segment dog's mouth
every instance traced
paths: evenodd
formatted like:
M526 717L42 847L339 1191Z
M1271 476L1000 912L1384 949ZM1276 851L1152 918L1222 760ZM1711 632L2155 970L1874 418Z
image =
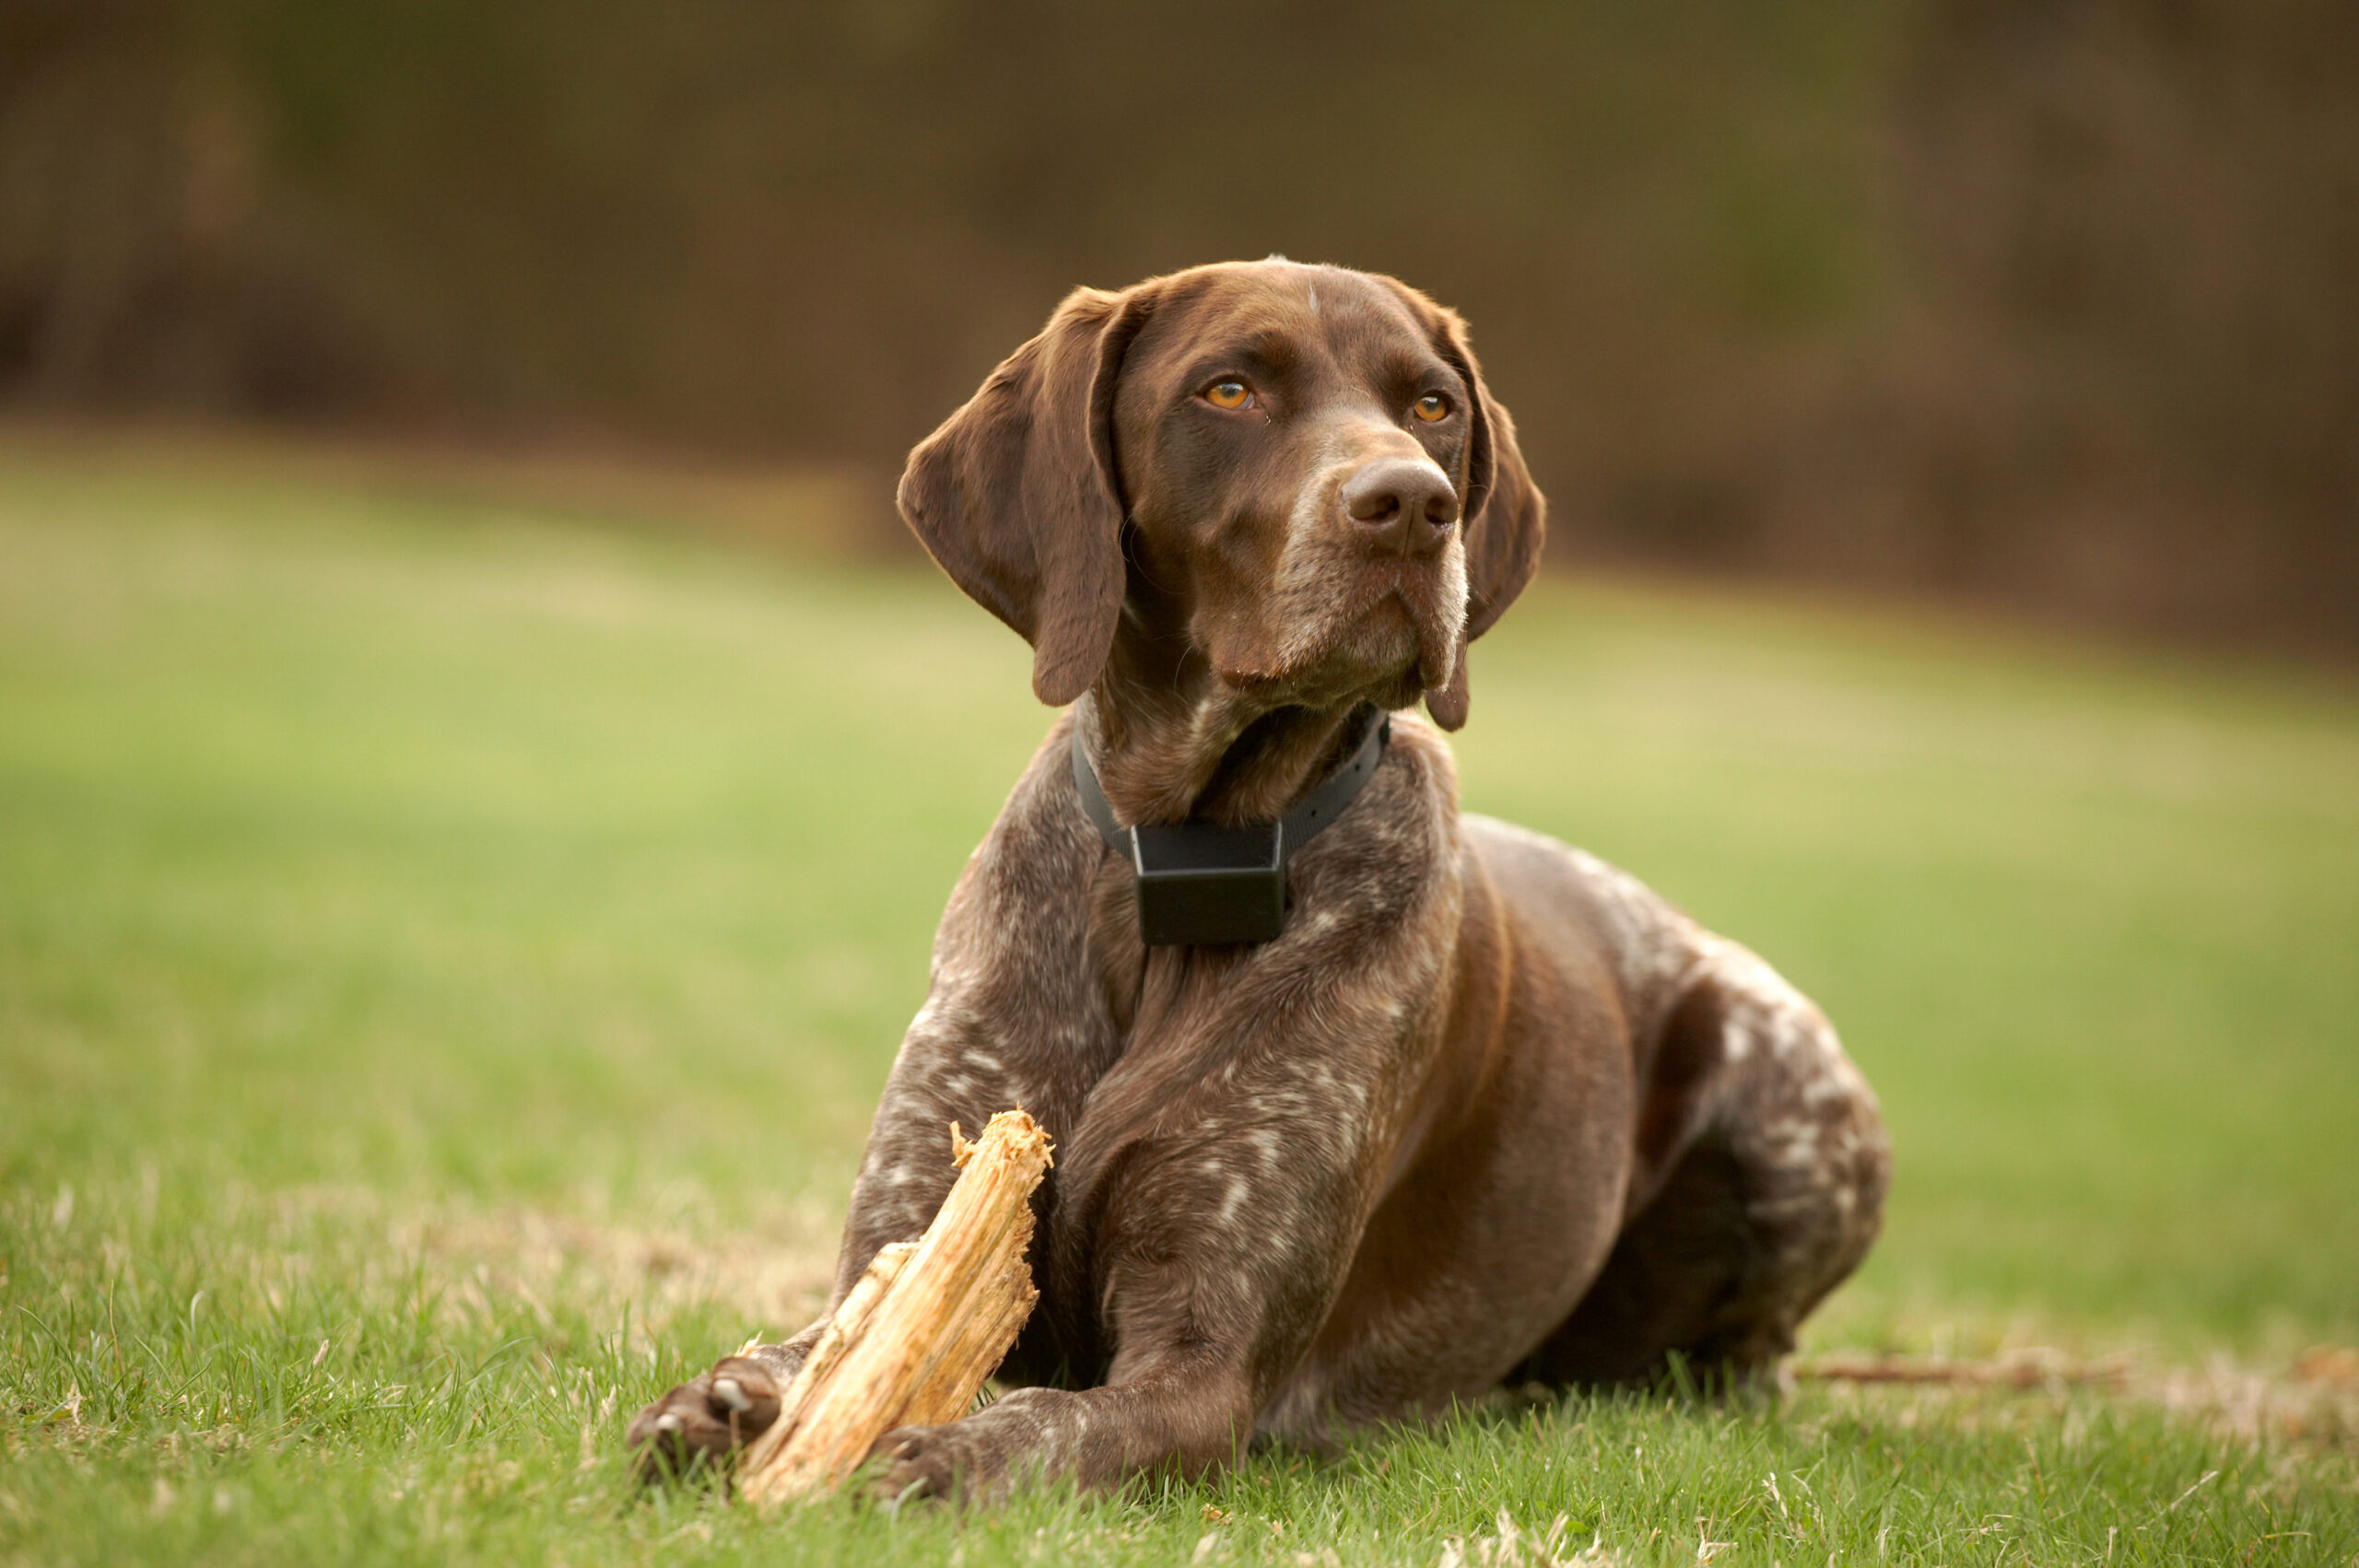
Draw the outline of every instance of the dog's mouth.
M1414 673L1420 686L1430 690L1447 683L1452 673L1464 622L1466 595L1462 552L1454 547L1442 556L1418 560L1376 559L1368 561L1347 593L1340 594L1335 655L1387 680Z
M1366 558L1324 579L1314 595L1285 594L1269 608L1285 625L1262 637L1230 640L1213 661L1225 685L1241 693L1283 696L1292 701L1374 697L1414 701L1416 689L1436 690L1447 685L1454 670L1466 610L1462 555L1454 548L1439 558L1413 561ZM1413 674L1417 688L1403 689Z
M1452 626L1437 612L1432 591L1405 583L1390 586L1363 609L1350 616L1332 655L1338 661L1366 671L1370 676L1390 680L1414 673L1421 686L1432 686L1447 680L1455 650Z
M1453 549L1438 568L1404 573L1394 593L1414 627L1419 684L1423 689L1438 689L1449 681L1460 655L1466 616L1467 596L1462 552Z

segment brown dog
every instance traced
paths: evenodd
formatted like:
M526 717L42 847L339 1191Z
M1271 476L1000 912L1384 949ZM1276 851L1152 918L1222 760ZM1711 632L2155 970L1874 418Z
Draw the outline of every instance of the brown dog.
M1092 826L1070 756L1076 735L1120 823L1238 825L1281 818L1357 748L1367 702L1460 727L1469 709L1466 644L1494 625L1535 569L1544 508L1454 315L1392 279L1275 260L1201 267L1112 294L1081 289L911 456L899 493L904 516L955 581L1033 644L1039 697L1070 704L957 884L936 938L931 989L892 1070L851 1199L834 1287L838 1301L881 1245L920 1235L947 1191L946 1126L1021 1104L1058 1138L1058 1164L1037 1199L1039 1308L1000 1373L1019 1388L965 1419L881 1439L884 1491L986 1492L1030 1472L1107 1485L1151 1467L1215 1468L1259 1434L1315 1441L1340 1424L1442 1410L1507 1381L1574 1385L1648 1380L1679 1352L1704 1376L1773 1373L1803 1315L1861 1259L1877 1228L1889 1157L1874 1098L1816 1009L1743 948L1707 933L1629 877L1555 841L1457 810L1453 764L1441 736L1404 713L1364 791L1286 865L1284 931L1259 944L1144 946L1132 866ZM725 1452L766 1426L814 1331L732 1358L643 1410L628 1434L648 1462Z

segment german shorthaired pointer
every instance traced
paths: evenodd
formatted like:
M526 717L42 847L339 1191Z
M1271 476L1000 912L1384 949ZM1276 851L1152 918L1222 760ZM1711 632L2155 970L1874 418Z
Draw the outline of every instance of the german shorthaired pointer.
M881 1245L919 1235L952 1182L946 1127L1022 1105L1058 1139L1057 1164L1037 1197L1039 1307L999 1374L1015 1390L953 1423L891 1432L877 1445L881 1492L989 1494L1035 1473L1106 1486L1144 1470L1215 1469L1260 1436L1313 1445L1355 1423L1440 1412L1498 1386L1644 1383L1681 1354L1702 1379L1773 1376L1802 1317L1860 1262L1877 1230L1889 1156L1875 1099L1819 1010L1746 949L1703 930L1626 874L1547 837L1460 811L1447 731L1468 717L1467 644L1496 622L1535 570L1545 509L1454 314L1391 278L1273 260L1204 266L1111 293L1079 289L910 457L898 494L904 517L957 584L1033 645L1036 695L1068 705L953 891L933 947L931 989L892 1069L852 1195L835 1280L839 1301ZM1367 759L1373 707L1395 715L1360 793L1282 861L1282 929L1266 942L1148 945L1141 932L1140 869L1092 819L1235 829L1284 818L1353 758ZM816 1329L729 1358L640 1412L628 1434L649 1470L731 1449L764 1427Z

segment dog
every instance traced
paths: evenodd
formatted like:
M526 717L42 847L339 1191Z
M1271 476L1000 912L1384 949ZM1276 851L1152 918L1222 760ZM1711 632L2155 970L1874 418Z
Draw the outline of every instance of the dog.
M1545 508L1456 314L1391 277L1273 259L1196 267L1113 293L1081 288L910 456L898 495L904 519L958 587L1031 643L1035 694L1062 713L955 886L933 946L930 990L892 1067L851 1199L829 1311L883 1245L920 1235L952 1184L946 1129L1021 1105L1057 1138L1057 1163L1035 1198L1038 1306L997 1375L1009 1392L960 1420L880 1438L873 1483L883 1495L990 1496L1039 1475L1105 1488L1144 1472L1207 1473L1262 1439L1319 1446L1357 1424L1432 1417L1500 1387L1642 1385L1683 1363L1702 1382L1774 1379L1802 1316L1860 1262L1877 1232L1891 1158L1876 1100L1820 1011L1745 948L1706 931L1631 877L1555 840L1460 810L1446 741L1469 715L1468 645L1499 620L1537 568ZM1349 761L1367 774L1356 796L1284 858L1278 929L1251 940L1145 941L1150 877L1113 832L1192 826L1250 837L1337 778ZM640 1411L627 1439L651 1471L729 1454L768 1425L817 1328L733 1356Z

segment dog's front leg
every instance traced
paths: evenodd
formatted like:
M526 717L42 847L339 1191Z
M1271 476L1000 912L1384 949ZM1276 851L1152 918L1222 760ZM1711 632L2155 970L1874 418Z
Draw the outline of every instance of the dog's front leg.
M1105 1151L1076 1137L1074 1166L1063 1174L1071 1193L1096 1211L1092 1278L1076 1278L1070 1257L1056 1259L1053 1290L1093 1292L1113 1354L1102 1386L1086 1389L1022 1388L953 1423L892 1432L878 1443L880 1492L992 1497L1033 1476L1066 1476L1086 1486L1108 1487L1146 1469L1198 1475L1232 1462L1250 1442L1260 1410L1308 1347L1345 1274L1364 1215L1361 1177L1323 1125L1288 1125L1288 1118L1172 1116L1159 1131ZM1088 1193L1074 1177L1101 1176L1105 1186Z
M819 1320L783 1342L755 1345L719 1362L710 1373L675 1387L637 1414L626 1436L645 1476L678 1473L696 1462L722 1460L768 1428L777 1416L782 1396L827 1319L882 1246L917 1238L930 1225L956 1178L949 1125L957 1120L971 1136L993 1112L1026 1104L1054 1110L1031 1091L1036 1074L979 1024L991 1013L971 1004L956 984L937 977L933 994L908 1033L884 1094L852 1194L827 1306Z
M875 1493L890 1500L937 1497L971 1501L998 1499L1027 1480L1064 1477L1088 1487L1110 1487L1139 1472L1168 1469L1191 1477L1215 1470L1240 1457L1251 1436L1258 1404L1252 1377L1235 1347L1195 1348L1161 1344L1152 1355L1135 1356L1118 1380L1086 1391L1027 1387L1008 1392L986 1408L948 1424L898 1429L880 1439L874 1453L884 1464L870 1483Z
M1201 1475L1241 1454L1265 1404L1298 1364L1341 1289L1391 1155L1422 1022L1396 986L1294 972L1283 987L1231 982L1199 1012L1133 1046L1097 1086L1078 1124L1060 1147L1058 1223L1046 1281L1065 1308L1093 1315L1109 1358L1101 1386L1086 1389L1022 1388L955 1422L888 1433L877 1445L883 1493L992 1496L1037 1474L1107 1487L1148 1469Z

